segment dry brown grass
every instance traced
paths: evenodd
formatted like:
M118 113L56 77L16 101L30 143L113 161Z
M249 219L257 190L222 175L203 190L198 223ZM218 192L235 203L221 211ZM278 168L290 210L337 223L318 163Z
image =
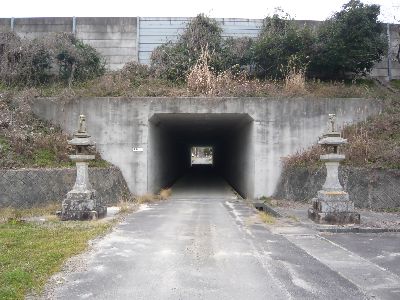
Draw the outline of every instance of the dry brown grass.
M138 204L149 203L151 203L159 200L160 199L156 195L149 193L145 193L147 194L140 195L135 197L136 200Z
M167 200L172 194L172 190L171 188L167 188L165 189L161 189L161 191L157 195L150 193L148 193L141 195L136 196L135 199L138 204L149 203L157 202L158 201L163 200Z
M276 219L271 215L265 212L259 212L258 214L262 222L263 222L267 224L271 224L270 225L275 223L276 221Z
M398 99L391 104L388 110L381 114L370 118L367 121L352 125L345 126L342 132L344 138L348 139L348 143L339 149L346 157L344 164L356 167L387 168L394 169L400 169L400 105ZM293 155L286 157L283 161L284 170L289 170L296 167L307 168L310 172L322 166L322 162L319 160L319 156L325 153L321 146L315 145L308 149L298 152Z
M212 71L209 65L210 55L207 46L201 49L201 53L198 60L195 64L189 71L186 79L187 87L190 92L203 94L205 95L209 95L213 94L215 88L216 82L216 75Z
M0 223L11 221L20 221L27 218L36 217L43 217L46 219L56 219L56 211L61 209L61 202L52 202L44 205L31 208L23 208L21 209L9 207L0 209Z
M318 145L314 145L308 149L297 151L295 154L282 158L283 168L286 169L296 167L304 167L311 171L320 166L321 164L319 160L320 155L325 154L324 149Z
M80 97L180 97L203 96L230 97L293 97L304 96L316 98L353 97L372 98L385 98L390 97L390 92L368 80L361 81L361 83L327 82L322 82L318 80L305 80L305 68L289 66L285 69L286 78L282 81L272 80L262 80L252 77L245 71L240 71L238 66L217 74L209 65L209 53L203 49L203 54L186 76L186 82L174 82L158 77L146 66L130 63L120 71L111 71L100 77L75 86L71 89L67 89L59 85L45 86L35 92L40 96L56 96L61 103Z
M283 91L288 94L290 95L294 95L299 96L307 94L305 70L299 69L295 67L291 67L287 74L286 75L284 81L284 86Z
M170 188L166 188L168 189L162 189L159 194L159 199L162 200L167 200L172 194L172 189Z

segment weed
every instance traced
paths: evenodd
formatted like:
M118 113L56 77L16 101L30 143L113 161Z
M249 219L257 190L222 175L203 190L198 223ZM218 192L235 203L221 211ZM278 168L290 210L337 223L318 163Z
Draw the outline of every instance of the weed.
M390 82L391 86L393 86L395 88L400 90L400 79L394 79L396 80L391 80Z
M263 222L267 224L274 224L276 222L275 218L271 215L265 212L258 212L259 216L262 221Z
M285 75L284 80L284 91L291 95L302 95L307 93L306 86L306 65L302 64L299 60L296 55L292 55L289 59L287 66L284 69L282 73Z
M135 198L138 204L149 203L151 203L157 201L158 199L157 195L156 195L149 193L145 193L147 194L140 195Z
M193 67L189 71L186 80L189 91L202 94L208 95L212 94L215 88L216 80L216 76L212 71L209 65L210 55L208 49L208 44L206 47L201 49L201 53L197 61Z
M161 200L167 200L172 194L172 189L170 188L166 188L168 189L162 189L159 194L160 201Z
M133 212L136 205L137 204L131 201L122 200L118 202L117 206L120 208L119 213L122 214Z
M9 207L0 209L0 223L2 223L13 220L22 220L26 218L33 217L44 217L55 216L56 211L60 209L61 203L54 201L41 206L37 206L32 208L26 208L18 209Z
M54 152L49 149L38 149L34 154L34 164L41 167L50 166L52 165L55 160L56 156Z
M137 205L137 203L134 198L129 195L131 194L126 194L122 196L118 202L117 206L120 208L119 212L120 214L124 214L128 213L133 212L135 208Z
M382 209L383 212L392 213L400 213L400 207L394 207L392 208L388 208Z
M299 220L296 216L292 215L289 215L288 218L295 222L299 222Z

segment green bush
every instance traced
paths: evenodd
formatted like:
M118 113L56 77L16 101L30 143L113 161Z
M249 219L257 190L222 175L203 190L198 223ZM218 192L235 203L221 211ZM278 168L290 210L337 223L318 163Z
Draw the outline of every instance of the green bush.
M347 77L353 77L358 74L365 75L371 70L375 62L380 61L387 48L387 42L383 26L378 20L380 9L380 5L370 5L364 4L357 0L352 0L343 6L342 10L336 13L329 19L325 21L319 29L314 58L312 60L309 67L310 72L312 76L327 79L343 79Z
M284 70L291 58L296 57L297 68L302 69L306 68L308 77L315 78L339 80L367 74L372 68L375 62L380 61L387 48L387 42L382 25L378 20L380 9L379 5L366 5L357 0L352 0L343 6L342 10L336 13L330 18L322 23L318 29L314 30L306 26L300 26L287 16L281 17L276 14L272 17L265 18L263 26L259 36L254 45L254 60L259 75L274 78L281 78L285 76Z
M242 67L247 66L253 63L254 59L253 47L254 41L252 38L246 37L234 38L230 37L222 41L221 67L222 70L227 70L233 67L238 67L238 68Z

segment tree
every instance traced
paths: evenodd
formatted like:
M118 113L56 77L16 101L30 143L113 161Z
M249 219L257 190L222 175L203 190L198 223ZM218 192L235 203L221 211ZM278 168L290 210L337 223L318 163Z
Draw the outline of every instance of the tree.
M309 68L312 76L327 79L341 79L359 74L364 75L368 73L372 68L375 62L380 61L387 48L387 43L382 23L377 20L380 13L380 6L375 4L371 5L364 4L357 0L352 0L343 6L342 10L336 13L329 19L325 21L319 29L314 60L311 60Z

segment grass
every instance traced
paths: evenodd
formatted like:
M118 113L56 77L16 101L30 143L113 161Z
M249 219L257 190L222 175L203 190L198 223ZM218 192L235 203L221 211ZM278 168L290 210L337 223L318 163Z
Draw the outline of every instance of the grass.
M217 74L211 74L209 70L204 67L193 71L186 81L171 81L148 74L127 73L126 70L110 71L102 76L86 82L76 84L69 88L62 84L57 83L39 86L34 90L38 97L57 97L60 103L64 103L72 99L80 97L189 97L193 96L236 97L304 97L318 98L322 97L331 98L351 98L356 97L380 99L390 97L390 93L372 80L366 79L359 79L351 81L332 82L325 82L318 80L306 79L301 72L290 73L286 80L260 80L247 75L243 72L238 74L227 71Z
M276 221L276 219L271 215L265 212L258 212L259 216L262 221L263 222L267 224L274 224Z
M27 293L38 294L42 292L45 284L52 274L58 272L65 261L70 257L84 251L87 247L88 241L104 233L110 228L111 224L96 221L80 222L76 222L70 221L66 222L56 221L39 224L19 222L15 220L0 224L0 299L5 299L9 300L18 299L24 299Z
M398 79L394 80L393 79L390 83L393 87L400 90L400 80Z
M292 215L289 215L288 218L295 222L299 222L299 220L296 216Z
M383 212L392 213L400 213L400 207L394 207L392 208L388 208L382 209Z
M5 137L0 136L0 153L4 155L5 155L10 151L11 147L9 143L5 138Z

